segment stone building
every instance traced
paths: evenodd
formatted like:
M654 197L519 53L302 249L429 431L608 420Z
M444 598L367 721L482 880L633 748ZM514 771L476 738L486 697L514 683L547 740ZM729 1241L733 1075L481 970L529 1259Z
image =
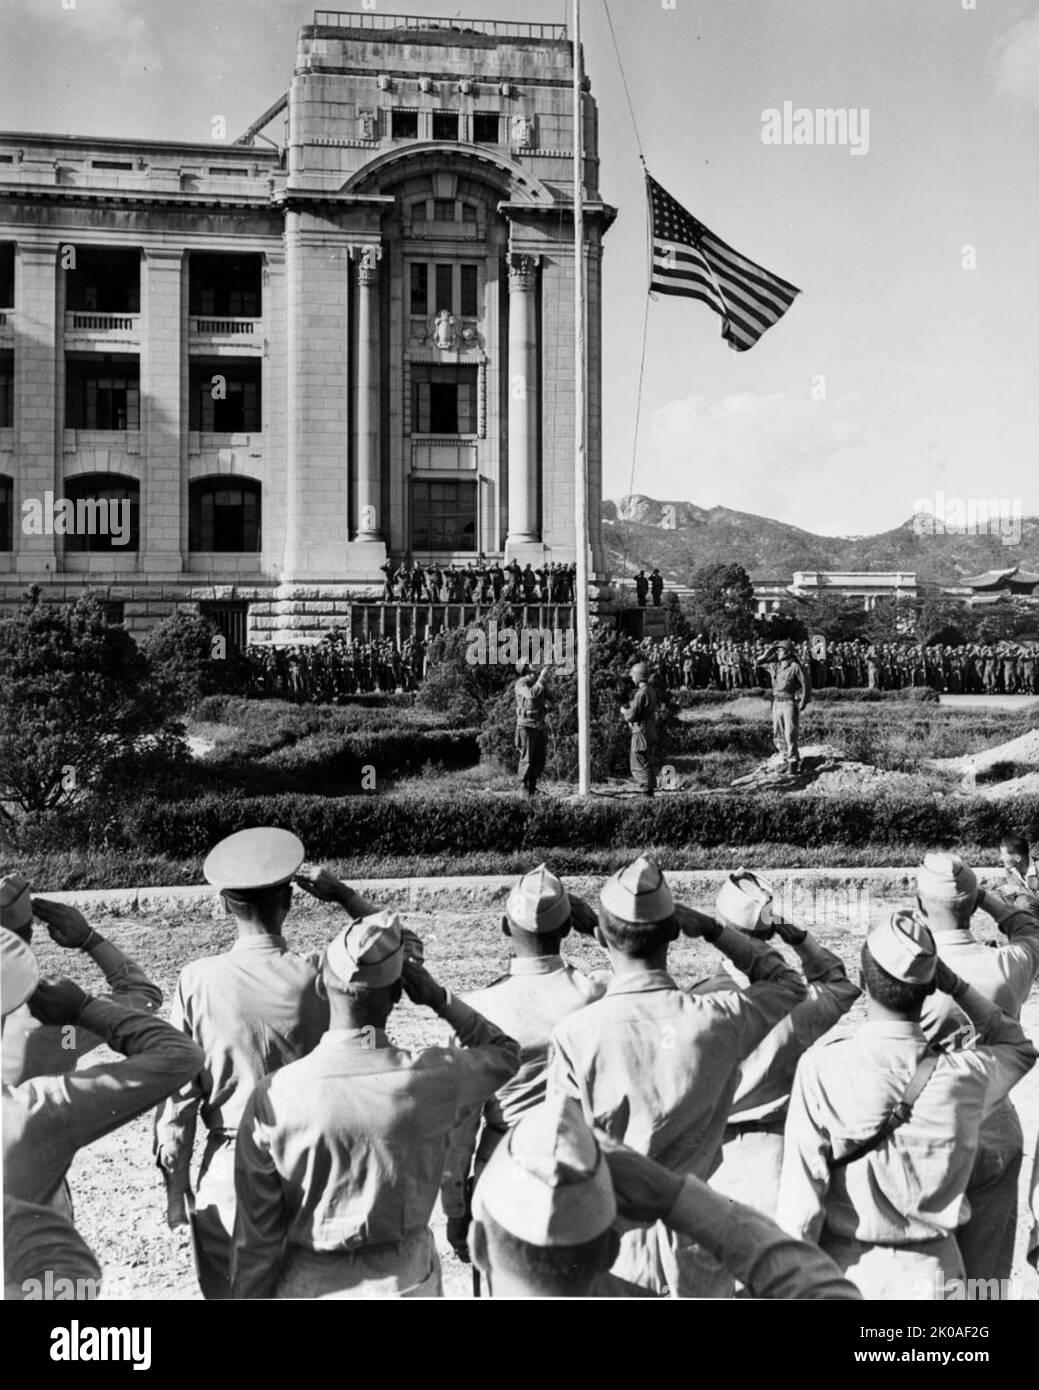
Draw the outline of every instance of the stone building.
M0 133L0 603L10 606L31 582L52 598L99 589L131 630L141 631L179 607L207 606L239 641L301 640L350 621L359 600L378 598L386 559L467 563L482 556L539 564L574 560L574 322L572 48L564 26L419 20L370 12L323 14L300 32L290 90L241 139L198 144ZM589 513L592 571L601 573L601 240L616 214L598 194L597 108L585 82L584 109L587 282Z

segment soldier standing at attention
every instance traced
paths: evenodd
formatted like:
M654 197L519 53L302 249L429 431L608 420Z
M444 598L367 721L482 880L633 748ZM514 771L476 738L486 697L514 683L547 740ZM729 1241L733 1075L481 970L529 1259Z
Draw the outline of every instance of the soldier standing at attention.
M636 688L630 702L622 708L621 715L631 728L630 767L636 786L643 795L653 796L656 789L656 774L655 759L657 736L657 720L658 696L649 682L649 669L645 662L637 662L629 671Z
M868 1299L942 1299L949 1280L961 1284L965 1272L955 1234L970 1213L966 1196L984 1119L1033 1066L1038 1056L1019 1025L940 960L930 930L908 912L899 912L872 933L861 950L862 981L868 997L868 1020L853 1034L809 1050L798 1065L788 1113L777 1222L795 1237L816 1240ZM935 988L952 997L976 1028L977 1046L942 1053L931 1049L920 1023L922 1007Z
M514 686L516 701L516 745L519 755L518 772L527 795L532 798L537 790L537 784L544 772L547 755L548 739L546 723L546 708L547 688L551 665L546 665L537 676L526 661L519 661L516 667L518 677Z
M172 1230L189 1222L190 1167L198 1118L208 1131L191 1222L199 1258L202 1291L206 1298L227 1299L231 1240L234 1220L234 1143L244 1107L255 1085L266 1076L312 1051L328 1026L328 1001L317 994L318 959L294 954L281 932L291 907L293 878L320 900L338 902L354 917L371 910L368 904L326 871L303 867L304 849L297 837L282 829L255 827L225 838L209 854L202 872L218 889L237 926L237 939L226 953L192 962L181 972L170 1021L201 1046L205 1067L166 1102L156 1117L154 1149L167 1186L168 1222Z
M811 685L805 669L795 656L792 644L784 639L775 646L776 660L769 661L769 652L760 664L769 671L772 679L772 715L773 739L777 752L786 758L788 770L792 775L800 772L800 755L798 743L799 721L800 714L810 701Z
M647 599L649 592L649 582L645 574L641 569L636 576L635 583L635 588L638 607L646 607Z
M663 579L658 569L654 568L649 577L649 584L652 597L653 605L657 607L661 606L664 583Z
M596 924L595 912L579 898L569 895L560 881L543 863L518 881L509 894L501 926L513 949L507 974L463 1001L519 1043L521 1050L520 1070L482 1107L482 1130L480 1134L481 1109L474 1109L458 1126L441 1186L443 1208L448 1218L448 1240L462 1259L469 1260L465 1242L470 1210L468 1194L499 1142L525 1113L544 1102L549 1048L553 1028L563 1018L602 996L609 977L599 973L587 976L565 962L559 949L574 924L582 934L592 935Z

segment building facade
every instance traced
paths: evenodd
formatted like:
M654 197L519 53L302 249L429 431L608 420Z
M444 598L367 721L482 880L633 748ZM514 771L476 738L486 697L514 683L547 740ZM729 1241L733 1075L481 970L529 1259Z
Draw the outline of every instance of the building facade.
M574 560L573 53L564 26L430 21L367 12L318 14L300 33L291 88L240 141L198 145L0 133L0 604L10 607L31 583L53 598L98 589L135 632L178 609L210 604L235 610L249 642L309 640L342 623L358 600L380 597L386 560L466 564L482 556L537 566ZM602 238L616 214L598 194L597 108L584 83L590 566L600 574Z

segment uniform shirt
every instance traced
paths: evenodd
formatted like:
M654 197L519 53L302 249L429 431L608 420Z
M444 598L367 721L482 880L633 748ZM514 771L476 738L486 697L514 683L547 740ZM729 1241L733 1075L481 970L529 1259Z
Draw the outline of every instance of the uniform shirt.
M365 1248L397 1243L428 1226L446 1159L449 1139L461 1110L482 1103L514 1074L519 1063L519 1045L451 995L440 1015L455 1031L462 1048L434 1047L410 1052L392 1045L381 1030L356 1029L330 1029L312 1053L260 1082L249 1101L238 1133L235 1168L237 1206L232 1267L233 1297L267 1297L277 1284L280 1260L287 1244L318 1252L363 1252Z
M801 959L808 987L806 997L772 1029L763 1041L744 1062L728 1119L729 1124L782 1120L785 1114L798 1062L808 1048L831 1029L850 1009L862 991L848 979L842 961L809 935L800 946L794 948ZM724 974L696 987L695 993L705 993L732 987L732 980Z
M741 1063L806 994L805 983L775 950L727 927L716 942L753 981L747 989L701 995L683 992L664 969L615 976L602 998L566 1018L554 1029L549 1089L561 1089L581 1102L587 1122L679 1173L692 1173L706 1180L715 1167L728 1111L737 1085Z
M447 1216L461 1216L466 1210L465 1192L481 1117L488 1129L500 1132L512 1127L525 1112L543 1103L546 1093L549 1046L556 1023L604 994L608 977L601 975L587 976L566 963L559 954L541 957L511 958L508 974L486 988L465 997L465 1003L520 1044L520 1069L480 1109L474 1109L463 1118L452 1140L451 1151L442 1183L442 1205Z
M24 1201L46 1203L53 1199L76 1152L142 1113L197 1072L203 1061L199 1048L165 1022L108 1000L88 999L78 1021L126 1059L96 1064L64 1075L35 1077L15 1086L3 1086L3 1143L5 1192Z
M517 727L534 728L543 728L545 724L546 712L545 679L547 674L543 672L537 679L530 675L520 676L515 685Z
M624 716L634 730L643 734L648 742L655 740L657 733L656 715L658 704L658 698L655 690L647 682L639 684L629 705L624 708Z
M767 663L772 680L772 691L773 699L778 700L794 701L801 704L806 702L810 694L810 681L801 663L795 659Z
M201 1046L205 1061L201 1071L168 1100L155 1119L155 1154L160 1167L173 1179L172 1190L186 1190L198 1113L208 1129L235 1132L252 1089L261 1078L310 1052L328 1027L328 1004L317 996L315 985L319 972L318 957L304 958L291 952L282 936L261 935L239 938L226 953L192 962L181 974L171 1012L171 1022Z
M868 1244L900 1245L950 1236L970 1213L965 1194L976 1154L982 1120L1033 1066L1037 1055L1020 1026L970 987L958 1002L978 1030L978 1047L943 1053L908 1119L884 1144L844 1167L832 1171L828 1161L875 1134L904 1093L928 1045L920 1025L902 1020L869 1020L851 1036L823 1044L804 1055L796 1075L784 1134L784 1158L777 1212L778 1223L796 1237L818 1240L824 1227L834 1235Z
M14 1086L31 1077L63 1074L74 1070L79 1060L102 1044L102 1039L78 1023L71 1028L42 1024L31 1015L26 1004L5 1017L2 1042L3 1083ZM104 973L111 994L93 997L108 998L138 1011L153 1011L162 1004L162 992L139 967L110 942L102 941L87 953Z

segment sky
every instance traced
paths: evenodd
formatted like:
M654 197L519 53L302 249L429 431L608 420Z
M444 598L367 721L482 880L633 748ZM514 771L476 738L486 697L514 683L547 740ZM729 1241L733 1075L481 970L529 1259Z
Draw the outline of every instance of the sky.
M721 340L719 318L695 301L665 297L647 304L646 203L639 151L603 0L581 0L586 66L599 108L602 194L620 211L604 250L604 495L634 493L755 512L826 534L866 534L902 524L921 500L999 498L1039 515L1039 0L609 0L645 159L655 178L725 241L803 290L788 314L749 352L736 354ZM224 115L233 137L288 88L299 26L312 21L313 7L294 0L0 0L0 129L209 141L213 115ZM571 13L565 0L393 0L376 8L399 13L561 22ZM855 144L765 143L766 111L842 109L852 115Z

